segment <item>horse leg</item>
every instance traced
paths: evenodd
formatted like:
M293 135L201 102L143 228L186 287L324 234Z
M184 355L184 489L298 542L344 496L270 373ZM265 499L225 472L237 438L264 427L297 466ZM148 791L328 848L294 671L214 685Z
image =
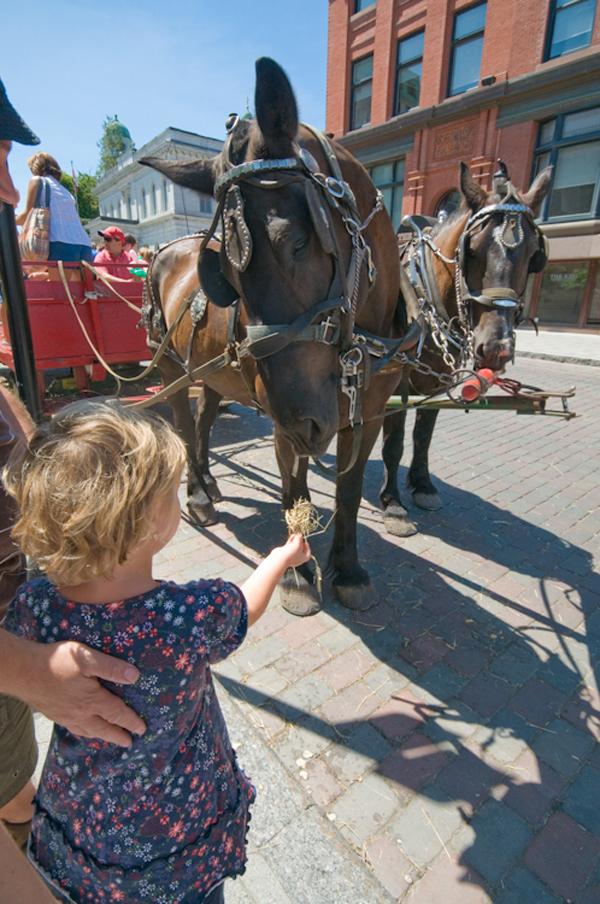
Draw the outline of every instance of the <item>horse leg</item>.
M346 473L338 475L336 486L336 509L334 538L329 560L329 570L332 575L333 592L337 599L347 608L363 611L372 607L378 602L374 594L368 573L359 565L357 549L357 515L362 493L362 487L365 465L381 427L381 418L365 422L359 452L354 466ZM338 433L337 459L341 466L349 460L353 443L353 432L351 428L346 428Z
M403 454L406 418L407 412L401 410L384 418L382 456L384 467L384 483L380 492L380 501L384 511L383 520L386 531L394 536L405 537L417 534L417 527L410 519L407 511L401 502L397 482L397 472Z
M216 481L210 472L209 453L210 433L219 411L219 406L222 396L215 390L203 384L197 397L195 422L196 438L196 451L199 470L206 490L212 502L217 503L223 499Z
M204 483L198 461L196 451L194 419L190 407L187 387L173 394L169 400L173 410L176 429L186 445L188 461L188 478L187 482L188 508L191 517L202 526L207 526L214 523L218 520L217 515ZM179 370L163 365L160 369L164 385L167 386L182 374Z
M442 506L442 502L430 477L428 461L429 449L435 425L439 412L438 410L417 409L413 438L413 459L407 477L407 484L412 493L414 502L420 508L431 511L437 510Z
M310 499L307 483L308 460L305 456L298 459L289 441L276 426L274 433L276 456L282 480L282 503L284 511L290 510L298 499ZM294 615L301 616L313 615L321 609L321 602L313 572L308 563L295 569L288 569L280 585L280 595L283 608Z

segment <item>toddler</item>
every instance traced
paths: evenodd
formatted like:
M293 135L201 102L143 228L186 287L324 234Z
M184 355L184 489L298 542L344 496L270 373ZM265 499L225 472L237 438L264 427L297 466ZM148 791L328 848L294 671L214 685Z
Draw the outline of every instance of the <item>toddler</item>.
M76 737L56 725L36 798L28 856L59 900L69 902L123 902L127 904L216 904L223 901L223 880L244 872L247 825L255 791L236 761L212 682L210 664L225 658L243 642L248 627L262 615L280 578L287 568L309 560L310 547L298 534L271 552L241 588L219 579L194 581L184 584L152 579L152 559L172 539L181 517L177 492L185 463L185 446L165 421L112 402L85 402L70 404L34 434L28 449L4 471L5 485L21 509L13 537L48 576L23 584L12 604L5 627L27 638L47 643L72 639L134 663L142 674L135 686L108 685L145 719L147 730L126 750L99 740Z

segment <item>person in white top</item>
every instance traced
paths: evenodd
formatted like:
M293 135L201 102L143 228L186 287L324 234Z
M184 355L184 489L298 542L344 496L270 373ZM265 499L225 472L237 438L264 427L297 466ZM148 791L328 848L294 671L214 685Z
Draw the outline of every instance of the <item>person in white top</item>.
M60 182L62 172L56 159L44 152L34 154L27 162L33 175L28 185L25 209L15 218L17 225L22 226L30 210L37 206L49 206L50 212L49 241L49 253L48 260L77 261L83 260L93 261L93 253L90 239L82 226L73 196Z

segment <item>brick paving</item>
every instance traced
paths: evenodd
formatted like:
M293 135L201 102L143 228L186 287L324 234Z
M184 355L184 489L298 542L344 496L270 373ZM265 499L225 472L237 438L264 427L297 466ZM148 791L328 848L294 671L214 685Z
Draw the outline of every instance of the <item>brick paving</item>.
M600 901L600 698L595 670L600 659L600 576L597 570L600 526L600 420L596 414L600 377L598 368L519 358L510 375L550 389L578 385L574 407L580 417L570 422L504 413L441 413L431 452L431 469L445 506L437 513L420 512L406 499L420 533L404 540L385 535L376 503L383 470L378 446L368 463L358 533L360 554L373 579L376 607L354 614L327 597L323 612L300 620L282 611L277 598L237 654L215 669L233 738L260 792L250 834L250 861L247 874L227 888L230 902L375 902L541 904L568 900L580 904ZM217 574L241 582L259 556L284 538L276 468L268 420L233 405L220 416L213 435L214 471L224 495L220 525L202 531L185 522L159 560L159 576L182 580ZM309 476L313 499L326 521L333 509L334 484L315 471ZM324 564L331 534L315 538L313 550Z

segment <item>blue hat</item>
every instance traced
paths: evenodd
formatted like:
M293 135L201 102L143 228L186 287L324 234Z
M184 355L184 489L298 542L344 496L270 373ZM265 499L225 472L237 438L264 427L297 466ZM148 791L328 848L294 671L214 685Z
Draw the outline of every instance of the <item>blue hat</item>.
M3 82L0 79L0 140L7 140L26 145L36 145L40 143L40 140L25 123L13 107L8 98Z

